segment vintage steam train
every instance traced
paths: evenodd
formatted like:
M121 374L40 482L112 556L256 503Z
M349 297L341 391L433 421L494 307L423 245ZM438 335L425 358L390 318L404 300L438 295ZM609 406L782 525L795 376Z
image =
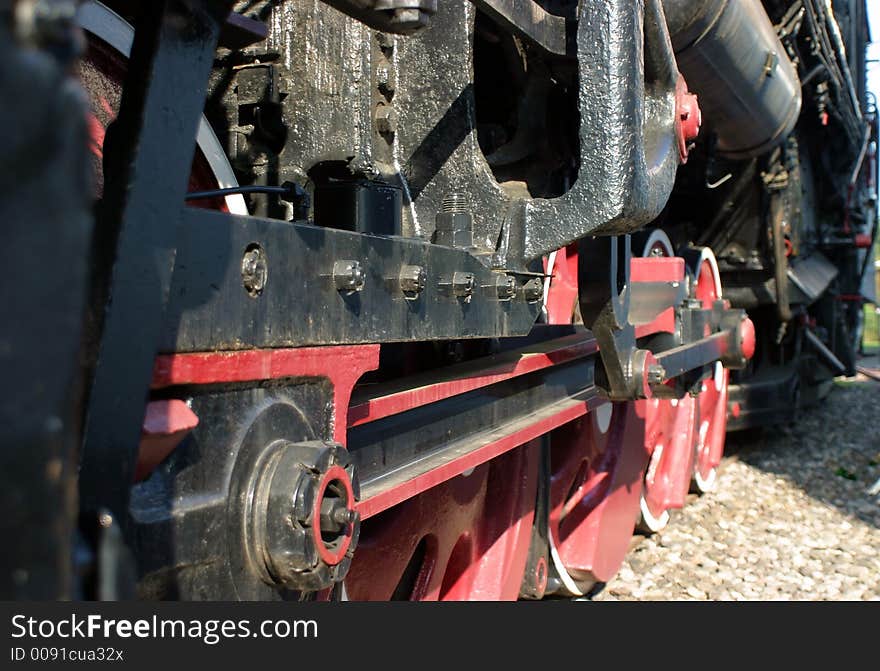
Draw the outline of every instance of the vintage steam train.
M827 394L834 376L853 373L863 277L877 232L877 114L866 84L867 17L864 0L191 0L59 2L20 0L0 5L0 109L13 146L0 160L0 210L13 227L0 358L22 391L3 403L6 522L21 540L2 579L10 595L169 599L527 599L588 595L615 576L635 530L658 531L691 493L713 489L727 430L785 421Z

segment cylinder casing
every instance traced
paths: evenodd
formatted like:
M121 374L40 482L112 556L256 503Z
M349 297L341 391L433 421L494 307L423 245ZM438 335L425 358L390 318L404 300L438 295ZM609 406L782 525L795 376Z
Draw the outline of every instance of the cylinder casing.
M760 0L664 0L663 4L679 67L691 90L698 95L705 123L718 137L717 151L721 155L736 160L760 155L777 145L794 129L801 109L802 99L799 78Z

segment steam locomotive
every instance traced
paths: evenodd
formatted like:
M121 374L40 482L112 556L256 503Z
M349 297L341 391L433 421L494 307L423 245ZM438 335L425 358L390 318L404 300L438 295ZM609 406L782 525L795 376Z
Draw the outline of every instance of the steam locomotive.
M18 0L0 4L0 116L14 132L0 164L0 213L12 226L0 358L21 392L1 402L7 526L22 539L3 573L4 591L14 596L170 599L506 600L588 596L613 579L636 531L654 533L669 523L669 512L715 487L727 431L788 421L826 396L836 375L854 373L863 277L877 233L877 113L866 83L867 18L864 0L105 0Z

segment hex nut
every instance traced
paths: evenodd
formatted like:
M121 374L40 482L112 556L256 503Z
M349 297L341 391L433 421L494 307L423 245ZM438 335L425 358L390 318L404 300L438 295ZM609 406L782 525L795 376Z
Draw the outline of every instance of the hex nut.
M382 134L394 134L397 129L398 121L397 114L393 107L386 105L379 105L375 114L375 121L378 132Z
M364 288L366 275L362 265L359 261L351 260L339 260L334 263L333 270L333 280L335 288L341 292L348 293L359 292Z
M502 301L507 301L512 299L515 297L517 288L515 276L503 274L496 276L495 284L496 290L496 297Z
M427 275L424 267L417 265L404 265L401 270L399 278L400 287L403 292L408 295L416 295L422 292L426 288L427 282Z
M454 272L452 280L452 285L453 293L456 297L468 299L474 294L475 278L472 273L462 272Z
M242 257L241 268L242 283L248 294L252 297L256 297L262 292L266 285L268 277L268 262L263 248L256 244L252 244L247 247Z

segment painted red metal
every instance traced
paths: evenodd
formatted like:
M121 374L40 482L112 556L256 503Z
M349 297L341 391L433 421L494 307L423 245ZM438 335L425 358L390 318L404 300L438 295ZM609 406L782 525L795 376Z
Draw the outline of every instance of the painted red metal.
M147 404L135 470L134 481L139 482L146 478L180 443L198 424L198 418L183 400L172 399L153 401Z
M739 327L740 333L740 339L743 356L747 359L752 359L756 348L756 334L754 324L747 316L741 323Z
M534 346L532 350L503 354L475 364L471 362L448 367L443 372L443 380L437 380L436 375L414 376L405 380L406 387L381 391L372 391L369 396L353 399L352 407L348 410L348 426L352 427L370 422L510 379L595 354L597 350L596 341L585 332Z
M632 259L630 267L630 281L634 283L645 282L684 282L685 270L685 263L683 258L677 257L637 257Z
M335 346L269 350L249 350L237 352L220 352L161 355L155 361L152 389L181 385L199 385L259 381L284 378L326 378L333 384L335 413L334 422L334 440L345 445L349 402L354 385L363 374L377 368L379 363L379 345Z
M703 481L708 482L713 478L712 473L722 461L726 435L728 391L729 387L729 371L725 368L721 370L720 382L713 377L703 382L701 392L698 396L697 455L694 469Z
M603 427L598 413L592 413L560 428L551 434L551 468L549 530L558 557L573 580L580 584L609 580L616 574L627 552L638 515L643 475L648 461L644 446L644 419L641 408L635 403L614 404L612 415L607 427Z
M340 465L334 465L325 472L317 488L318 494L315 498L312 514L312 534L314 544L322 561L331 566L335 566L342 560L351 544L352 540L352 524L347 524L340 543L333 551L323 542L320 522L322 504L328 488L331 484L341 485L344 490L346 505L353 505L355 498L351 480L347 472Z
M650 460L645 477L644 500L652 516L659 519L667 510L684 507L690 487L696 451L698 402L693 396L686 395L681 399L655 399L639 402L645 404L646 425L645 444Z
M689 92L687 84L683 76L679 75L676 91L676 112L675 127L678 140L681 164L687 163L689 152L689 144L698 137L702 121L697 96Z
M527 561L536 501L539 445L534 441L478 467L466 476L459 476L432 488L363 523L358 548L345 582L346 590L351 600L513 600L517 598Z
M854 239L856 248L863 249L868 249L872 247L873 241L872 236L867 234L856 234Z
M714 480L715 470L720 463L723 456L726 434L729 379L729 370L716 363L716 372L712 377L704 381L698 396L697 415L697 449L696 462L694 467L695 481L700 488L710 488ZM696 279L695 295L707 310L721 295L722 289L711 262L703 260ZM750 349L751 354L747 354L747 358L754 354L755 344L754 324L746 317L740 325L744 354Z

